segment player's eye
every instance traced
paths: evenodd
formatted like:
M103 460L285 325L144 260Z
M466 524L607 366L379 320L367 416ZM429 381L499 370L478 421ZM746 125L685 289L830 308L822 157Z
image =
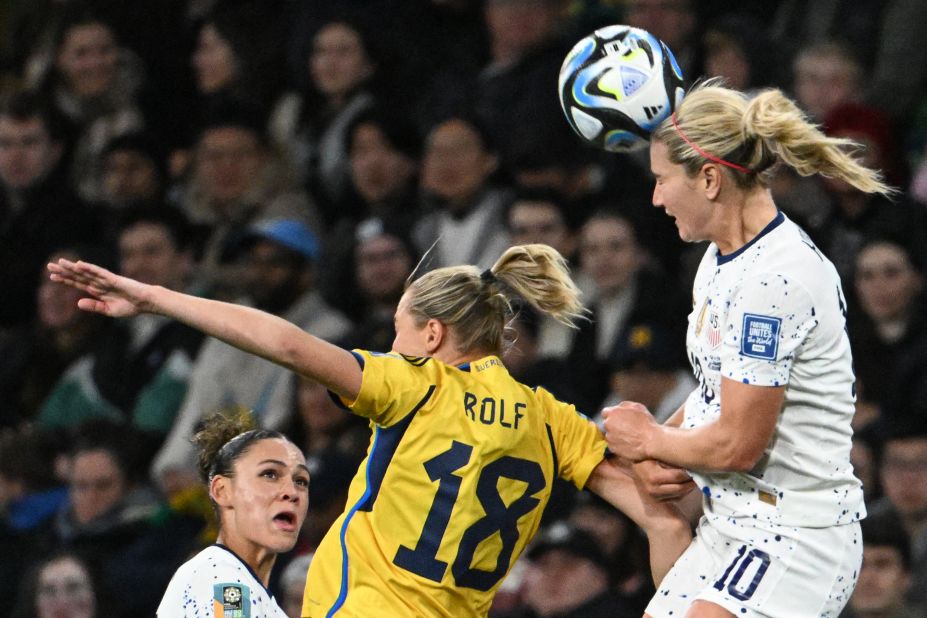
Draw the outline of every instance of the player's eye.
M261 472L260 476L273 480L276 480L279 476L276 470L272 469L268 469Z
M296 477L293 482L299 487L304 488L308 488L309 484L309 480L308 477Z

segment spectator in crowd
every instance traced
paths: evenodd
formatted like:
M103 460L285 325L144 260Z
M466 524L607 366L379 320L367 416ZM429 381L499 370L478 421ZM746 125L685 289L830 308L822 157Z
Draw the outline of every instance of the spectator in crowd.
M0 307L0 329L27 322L35 313L36 291L40 281L36 274L40 272L46 258L55 250L66 245L95 240L95 220L93 214L70 190L62 160L64 145L50 113L34 95L17 92L0 105L0 287L3 291L4 301Z
M99 578L94 576L90 565L80 555L63 550L39 561L29 576L30 581L12 614L13 618L101 618L114 615L102 597L98 582Z
M424 215L413 228L413 237L418 248L425 256L423 265L427 270L452 265L471 264L487 269L510 243L504 226L505 209L510 200L510 191L494 181L500 162L496 147L487 128L473 117L458 113L444 120L431 129L426 139L422 176L422 188L427 199L435 203L434 210Z
M705 76L710 77L722 77L728 86L744 92L754 92L761 88L773 85L774 50L769 43L764 25L755 17L746 13L732 13L707 23L702 39L704 50Z
M168 582L173 569L194 546L194 536L199 529L179 519L166 517L163 505L154 492L138 479L139 463L133 434L118 425L100 422L84 425L77 430L74 445L69 452L69 501L56 513L52 527L58 547L71 550L85 557L90 565L101 574L101 586L120 611L137 615L152 615L162 592Z
M914 251L902 243L888 238L873 238L864 245L857 256L854 280L859 310L850 315L849 328L858 388L856 427L862 427L874 421L891 424L899 416L927 416L927 409L922 398L927 389L927 310L925 306L923 268Z
M547 148L573 138L562 116L557 97L552 94L562 61L571 44L563 39L561 29L565 21L566 2L562 0L488 0L483 7L489 37L490 59L479 74L475 83L464 95L464 100L472 103L476 114L486 126L497 146L499 155L505 167L514 161L518 153L535 148Z
M271 116L269 130L273 143L286 154L300 180L307 182L310 192L320 205L325 223L329 226L339 218L341 204L348 198L350 170L348 154L347 129L355 118L374 103L375 97L372 82L379 69L378 53L366 28L356 18L335 18L323 25L313 36L313 42L305 65L310 77L308 90L286 94L275 106Z
M786 0L778 4L769 28L773 45L786 62L795 55L795 51L817 42L837 39L855 52L871 77L862 84L865 100L888 114L899 125L906 125L915 113L924 84L927 50L920 42L921 32L916 25L922 23L927 15L927 5L916 0L838 0L822 3L809 3L798 0Z
M375 107L359 113L347 131L351 181L356 198L346 204L341 217L327 235L323 260L328 265L321 274L320 284L327 299L357 320L361 320L363 307L356 302L357 290L345 282L354 279L355 247L361 234L361 225L367 225L367 221L386 221L392 233L402 238L407 237L422 214L417 193L422 144L415 128L410 121L391 110Z
M590 412L598 409L608 392L609 374L608 361L630 324L644 322L658 322L672 329L683 322L686 310L675 287L647 262L646 255L638 241L636 231L629 220L614 210L602 210L592 215L581 229L579 251L582 272L594 283L589 304L591 312L589 321L581 323L570 352L574 389L580 395L579 408ZM668 337L679 344L683 341L681 331L675 332Z
M799 51L793 62L794 90L796 100L806 113L816 122L822 123L833 110L844 104L860 102L865 72L859 61L848 47L835 41L812 42Z
M577 245L577 218L569 208L563 195L553 188L518 188L507 211L507 223L510 239L513 245L536 243L546 244L554 248L570 261L575 261Z
M352 347L385 352L390 351L395 337L394 318L396 308L418 262L418 254L410 238L388 222L374 217L363 222L358 226L353 256L355 286L363 311L359 317L359 321L350 338Z
M282 17L284 13L282 3L275 0L246 0L233 3L216 3L202 21L196 36L196 46L190 58L201 109L206 109L216 99L231 99L256 108L264 115L268 112L274 100L282 91L284 79L282 39L284 32Z
M54 456L54 446L47 436L30 429L8 429L0 432L0 546L4 547L0 555L0 575L5 583L6 588L13 596L7 607L14 605L26 557L50 549L52 541L49 531L50 520L67 499L67 491L55 477L53 468Z
M565 522L558 522L549 527L527 552L528 566L524 575L523 592L524 604L528 611L516 615L543 618L551 617L564 618L627 618L638 615L621 602L610 590L609 561L592 535Z
M299 219L305 222L318 234L322 228L314 206L307 194L292 183L264 137L263 122L258 110L230 101L221 101L211 108L196 142L192 177L182 199L182 206L193 222L209 228L198 270L202 286L223 297L234 296L240 275L228 261L228 249L249 225L260 219L278 218Z
M923 605L907 602L906 597L911 587L911 551L909 538L901 522L889 514L867 518L862 524L864 544L863 559L856 588L847 607L840 618L915 618L926 615L927 609Z
M38 422L45 427L72 427L89 418L102 417L129 424L145 436L145 456L151 459L171 427L185 394L192 367L203 338L201 334L179 323L160 316L142 316L110 326L105 342L74 363L52 391L42 407ZM127 211L121 222L118 243L120 273L144 282L176 290L188 290L193 262L189 224L181 212L171 207L155 206Z
M921 416L895 423L888 431L883 445L880 475L884 496L869 509L871 518L880 517L887 513L895 513L911 542L911 557L910 566L911 586L908 593L908 600L918 603L927 603L927 417Z
M785 66L804 50L816 44L829 41L838 41L842 47L855 50L861 65L871 67L878 44L880 24L888 4L905 4L905 2L883 2L879 0L834 0L825 4L805 3L795 0L782 0L775 9L768 26L771 45L777 49Z
M577 499L568 517L569 523L579 529L587 532L593 537L608 561L609 580L612 593L638 614L643 614L647 604L654 591L653 583L648 571L648 558L647 539L638 527L621 512L614 509L596 495L584 491L577 494Z
M380 106L360 112L346 131L349 159L351 184L357 196L356 206L349 206L344 216L356 220L372 216L391 220L399 227L410 228L419 215L417 187L422 155L422 140L413 124L399 113Z
M684 76L691 80L700 74L699 25L694 2L690 0L629 0L626 4L625 22L629 25L643 29L651 33L666 44L673 52Z
M36 293L36 311L32 321L4 332L0 331L0 388L0 401L4 402L0 416L0 427L14 427L24 422L32 422L38 415L41 407L61 377L74 361L92 350L99 342L98 336L106 327L103 321L89 318L77 308L78 294L62 286L51 284L38 271L32 276L40 281ZM63 257L70 259L94 259L98 254L86 248L59 250L46 257L48 262Z
M641 403L649 409L658 422L663 423L683 404L691 392L697 388L698 384L693 377L679 342L672 339L673 331L657 323L632 323L623 331L609 361L610 371L610 391L605 401L604 406L616 405L622 401L633 401Z
M113 211L120 211L133 204L147 202L157 202L165 196L170 179L168 175L166 154L161 144L151 135L143 133L131 133L116 137L109 141L100 156L102 190L101 201Z
M145 118L140 94L144 83L144 70L138 57L118 44L115 32L100 14L77 9L63 20L56 35L53 61L37 88L66 124L66 142L71 182L82 199L93 203L101 198L101 178L98 160L108 141L118 135L145 128Z
M258 422L263 428L280 429L292 421L293 384L288 371L265 360L230 347L217 340L210 339L204 345L195 362L188 389L174 424L153 465L153 474L162 487L170 494L197 483L190 440L203 415L231 405L252 409ZM318 239L304 223L290 219L272 219L259 222L249 229L239 248L242 258L246 299L256 307L282 317L319 337L330 341L339 340L348 334L350 323L343 315L327 305L314 285L314 271L319 255Z

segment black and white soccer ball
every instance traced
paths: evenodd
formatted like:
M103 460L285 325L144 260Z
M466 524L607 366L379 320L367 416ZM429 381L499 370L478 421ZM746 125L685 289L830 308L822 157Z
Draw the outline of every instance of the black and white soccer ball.
M669 47L647 31L624 25L602 27L578 42L563 61L559 76L559 95L562 108L571 127L585 142L612 152L630 151L646 145L652 130L673 112L684 96L683 75Z

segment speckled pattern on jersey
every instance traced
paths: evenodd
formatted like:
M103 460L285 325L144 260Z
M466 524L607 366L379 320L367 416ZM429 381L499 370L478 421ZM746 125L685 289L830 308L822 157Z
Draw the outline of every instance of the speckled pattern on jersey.
M241 559L227 548L219 545L213 545L203 550L176 570L156 613L161 618L286 618L285 614L252 571Z
M689 358L700 387L687 398L683 427L697 427L716 420L720 412L721 378L762 386L785 386L785 402L772 440L755 468L748 473L692 473L703 492L707 509L722 515L756 519L789 526L825 527L857 521L865 515L860 482L855 478L849 459L852 432L850 424L854 411L852 359L846 330L845 301L837 272L799 227L781 213L751 243L734 253L722 257L713 243L708 249L696 274L687 338Z

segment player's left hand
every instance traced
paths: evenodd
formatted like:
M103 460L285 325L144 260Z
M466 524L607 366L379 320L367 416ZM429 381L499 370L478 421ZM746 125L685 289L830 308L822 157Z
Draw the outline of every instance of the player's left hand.
M635 463L649 458L645 448L654 434L660 427L644 405L634 402L621 402L619 405L603 409L602 414L604 421L605 437L611 452Z

